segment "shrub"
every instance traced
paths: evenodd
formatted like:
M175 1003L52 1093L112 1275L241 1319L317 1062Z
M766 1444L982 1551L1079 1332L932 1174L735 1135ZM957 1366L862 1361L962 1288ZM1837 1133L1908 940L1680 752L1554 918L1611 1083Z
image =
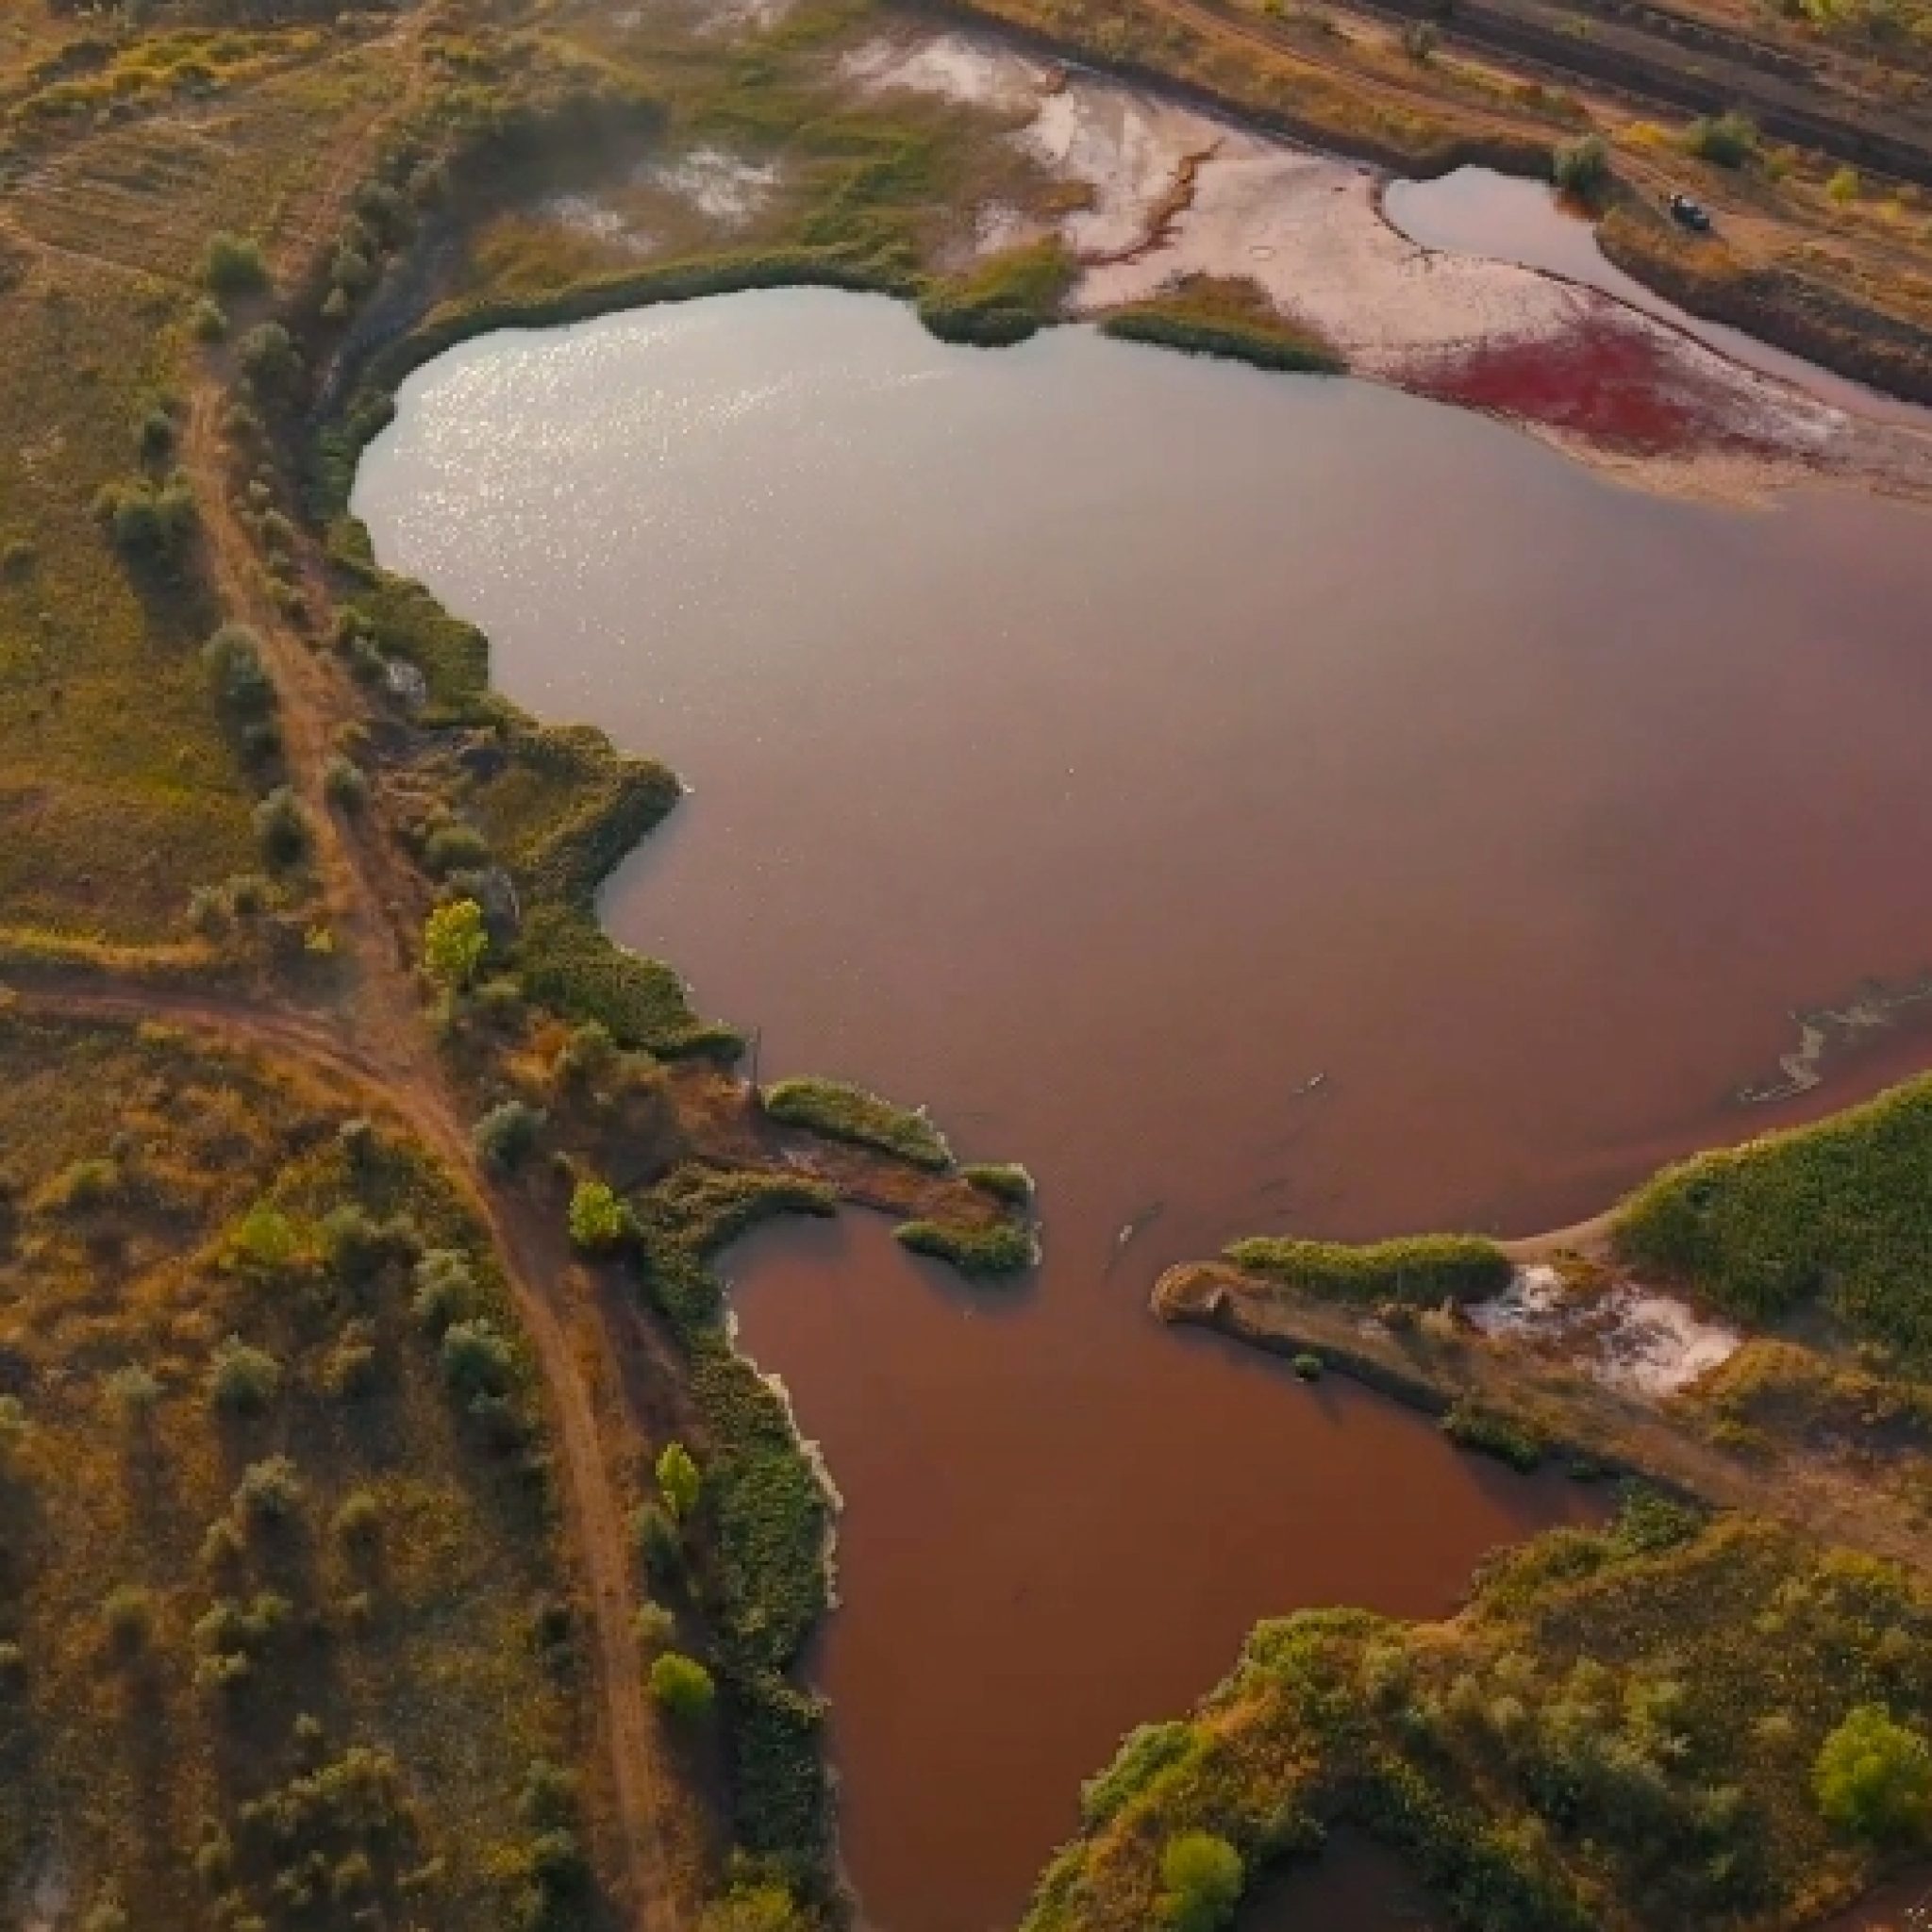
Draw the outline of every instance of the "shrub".
M635 1520L635 1530L640 1555L651 1583L660 1590L680 1588L686 1576L686 1557L678 1530L664 1508L648 1505L640 1509Z
M504 1173L515 1172L530 1155L546 1124L546 1114L517 1098L509 1098L490 1109L474 1124L471 1138L475 1153L486 1165Z
M291 1273L305 1257L303 1238L288 1216L266 1202L252 1207L229 1230L225 1244L225 1258L231 1267L249 1273L271 1276ZM239 911L244 906L244 895L239 892L230 895Z
M441 1365L446 1383L457 1394L464 1396L501 1396L508 1391L514 1377L514 1355L508 1342L498 1328L484 1317L452 1324L444 1334L441 1346Z
M424 849L425 861L432 873L443 876L459 870L480 870L491 864L491 855L487 841L475 827L460 823L451 823L440 826L428 839Z
M1400 1239L1360 1246L1285 1238L1257 1238L1236 1242L1226 1250L1227 1257L1243 1270L1313 1295L1354 1301L1393 1301L1430 1307L1446 1299L1469 1302L1500 1292L1512 1279L1513 1265L1498 1244L1479 1237L1431 1236Z
M1321 1379L1324 1372L1324 1362L1319 1355L1307 1351L1296 1354L1292 1358L1291 1367L1296 1377L1307 1383Z
M653 1696L673 1717L683 1723L693 1723L708 1714L715 1700L715 1686L710 1674L700 1662L677 1651L666 1651L655 1659L650 1668L649 1680Z
M1842 208L1857 201L1861 191L1861 180L1857 171L1849 166L1841 166L1831 175L1826 184L1826 193L1835 205Z
M1244 1871L1239 1853L1224 1839L1204 1832L1189 1832L1170 1841L1162 1855L1163 1913L1168 1923L1183 1932L1210 1932L1230 1921L1244 1886Z
M694 1513L701 1496L702 1479L697 1463L682 1442L673 1441L665 1446L656 1461L656 1477L665 1508L674 1523L685 1523Z
M538 1758L530 1761L519 1797L519 1809L525 1820L533 1825L546 1828L567 1824L576 1816L578 1802L578 1782L575 1774L547 1759Z
M193 338L205 343L213 343L225 338L228 328L228 318L222 307L212 299L205 297L196 302L190 313L189 326Z
M422 1256L415 1269L412 1311L418 1323L438 1337L464 1314L475 1299L475 1279L469 1258L458 1250L430 1250Z
M465 990L472 984L489 951L490 940L481 907L474 899L460 899L433 908L425 923L424 965L433 980L450 991Z
M637 1611L634 1621L634 1629L640 1644L648 1652L656 1653L664 1650L674 1641L676 1632L676 1618L673 1611L661 1603L646 1602Z
M1922 1732L1894 1722L1881 1706L1856 1707L1824 1740L1814 1769L1814 1790L1822 1815L1835 1826L1871 1840L1894 1841L1922 1837L1932 1819L1932 1748Z
M325 770L324 782L325 794L331 806L348 815L359 814L367 805L370 793L369 780L362 768L343 754L338 753L331 757Z
M301 370L301 359L289 330L278 323L262 323L240 338L236 351L238 360L248 376L268 392L291 386Z
M158 407L144 414L138 430L138 449L142 461L155 465L173 452L177 430L173 419L164 408Z
M568 1231L573 1245L585 1254L608 1254L628 1243L637 1234L637 1223L630 1209L607 1182L587 1178L576 1183L568 1209Z
M618 1051L609 1030L598 1021L589 1021L575 1027L558 1053L552 1069L556 1076L563 1084L589 1086L608 1072L614 1063Z
M304 1499L305 1488L296 1466L289 1457L278 1455L249 1465L238 1484L234 1498L238 1512L243 1520L270 1523L281 1523L294 1514Z
M139 1586L124 1584L111 1591L103 1604L103 1623L114 1646L125 1653L131 1653L144 1646L151 1632L153 1620L153 1601L150 1591Z
M105 1387L109 1399L131 1421L144 1420L158 1403L162 1392L161 1384L148 1370L139 1364L130 1364L110 1373L106 1378Z
M197 527L198 516L192 492L183 478L175 477L159 484L144 478L104 486L93 500L94 514L104 523L116 547L130 558L158 565L173 564L178 559Z
M808 1932L811 1924L782 1883L747 1881L735 1884L727 1895L708 1907L700 1923L700 1932Z
M255 831L265 859L277 870L292 867L306 858L311 848L311 834L308 818L291 788L279 785L258 803L252 815Z
M1595 204L1613 179L1609 148L1602 137L1592 134L1557 146L1553 158L1553 176L1558 191L1587 204Z
M201 276L210 290L219 294L237 294L261 291L269 285L269 275L266 260L259 243L255 239L220 231L209 239L203 255Z
M358 1489L350 1492L336 1511L333 1524L336 1535L343 1543L358 1547L367 1546L375 1541L380 1523L380 1507L375 1494L366 1489Z
M1701 117L1690 125L1683 138L1683 148L1694 157L1726 168L1740 168L1757 156L1759 137L1755 123L1741 112L1730 111L1720 115Z
M276 691L265 665L260 639L251 627L239 624L225 624L213 633L202 648L202 658L215 680L218 697L224 708L241 718L258 718L275 708Z
M237 1414L257 1414L266 1408L279 1391L283 1373L278 1362L267 1353L244 1343L232 1334L214 1351L209 1379L209 1395L217 1407Z
M777 1082L764 1091L764 1106L773 1118L831 1138L877 1149L932 1172L943 1171L952 1161L951 1150L936 1127L923 1113L906 1110L857 1086L824 1078L794 1078Z
M1458 1446L1493 1457L1523 1472L1532 1471L1541 1462L1547 1444L1530 1424L1464 1397L1458 1400L1441 1419L1442 1431Z

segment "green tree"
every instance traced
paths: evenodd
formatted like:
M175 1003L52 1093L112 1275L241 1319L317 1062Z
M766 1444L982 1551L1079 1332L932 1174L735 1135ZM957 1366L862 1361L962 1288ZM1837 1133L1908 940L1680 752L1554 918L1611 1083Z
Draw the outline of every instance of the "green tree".
M449 990L465 990L471 986L487 955L490 941L482 908L474 899L459 899L431 910L425 926L424 963L431 977Z
M674 1440L662 1450L656 1462L656 1474L659 1491L667 1509L675 1522L687 1522L696 1508L702 1487L702 1477L696 1461L682 1442Z
M1830 1824L1869 1840L1896 1840L1921 1836L1932 1819L1932 1748L1922 1732L1895 1722L1882 1706L1867 1705L1856 1707L1824 1740L1814 1769L1814 1790L1821 1812Z
M715 1700L715 1686L710 1674L702 1663L679 1652L666 1651L653 1662L648 1676L653 1696L675 1718L682 1722L695 1722L708 1713Z
M265 289L270 278L261 247L254 239L224 232L213 235L207 245L202 263L203 279L216 293L236 294Z
M218 1408L242 1414L259 1413L274 1400L281 1386L282 1371L275 1357L242 1341L238 1336L230 1335L213 1353L208 1387L210 1397Z
M1244 1871L1239 1853L1224 1839L1204 1832L1189 1832L1170 1841L1162 1857L1163 1909L1168 1923L1185 1932L1210 1932L1230 1921L1244 1886Z
M636 1222L627 1207L608 1184L600 1180L580 1180L574 1191L568 1212L568 1228L572 1243L585 1253L608 1253L623 1245L636 1232Z
M808 1922L782 1884L741 1882L726 1896L708 1908L701 1923L701 1932L804 1932Z
M1610 149L1601 136L1592 134L1557 146L1553 158L1553 179L1560 192L1585 203L1594 202L1611 181Z

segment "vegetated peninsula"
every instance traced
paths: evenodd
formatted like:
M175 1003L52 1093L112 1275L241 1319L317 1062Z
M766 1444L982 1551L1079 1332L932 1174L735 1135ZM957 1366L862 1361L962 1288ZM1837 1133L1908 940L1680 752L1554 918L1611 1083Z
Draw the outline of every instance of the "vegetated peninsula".
M674 969L612 945L595 915L597 887L677 803L676 777L586 728L539 724L491 690L486 640L377 563L345 507L351 469L406 371L467 334L705 292L803 281L891 292L961 341L1004 343L1074 314L1174 348L1371 377L1497 412L1592 459L1716 489L1821 472L1916 486L1922 447L1624 316L1621 406L1527 379L1605 311L1590 294L1495 264L1444 265L1420 294L1359 161L1434 171L1472 158L1564 179L1601 207L1606 247L1678 301L1909 395L1932 389L1925 21L1908 6L1567 24L1469 3L1443 23L1269 6L989 7L1004 42L845 0L716 8L501 0L321 8L293 0L15 1L0 20L0 1893L34 1926L814 1927L845 1920L820 1701L798 1661L826 1606L831 1501L781 1394L736 1349L714 1257L758 1221L860 1204L893 1214L908 1247L996 1276L1036 1253L1024 1171L960 1164L926 1118L832 1077L757 1086L734 1029L702 1016ZM1363 1257L1253 1249L1166 1300L1440 1402L1474 1446L1576 1456L1655 1478L1605 1530L1563 1534L1497 1560L1455 1624L1416 1628L1341 1612L1266 1626L1201 1712L1129 1740L1034 1907L1038 1924L1218 1924L1258 1872L1352 1818L1399 1850L1469 1925L1801 1924L1914 1844L1931 1803L1917 1500L1922 1419L1916 1090L1864 1116L1662 1179L1524 1318L1653 1284L1754 1333L1688 1393L1608 1393L1562 1349L1466 1327L1440 1306L1521 1286L1513 1257L1476 1246ZM1327 205L1341 274L1228 246L1245 181ZM1129 102L1161 135L1147 179L1047 142L1041 117ZM1714 235L1672 220L1666 189L1715 210ZM1708 78L1660 54L1659 31L1697 45Z

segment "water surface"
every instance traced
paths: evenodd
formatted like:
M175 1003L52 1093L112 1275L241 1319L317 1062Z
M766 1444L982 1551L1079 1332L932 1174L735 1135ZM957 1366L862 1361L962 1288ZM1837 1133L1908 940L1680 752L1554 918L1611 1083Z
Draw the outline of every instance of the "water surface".
M1442 1224L1523 1232L1591 1212L1661 1158L1796 1115L1743 1112L1730 1097L1796 1041L1788 1012L1932 963L1932 683L1926 662L1932 550L1914 516L1846 495L1738 514L1621 490L1498 425L1358 384L1266 375L1059 330L1009 353L946 350L884 300L790 291L471 343L413 377L358 488L380 552L491 632L504 687L547 718L591 721L677 765L696 794L610 887L605 914L622 938L678 961L708 1009L763 1029L765 1071L834 1070L933 1107L969 1154L1024 1158L1041 1179L1049 1260L1030 1288L969 1293L861 1222L762 1235L733 1259L751 1349L784 1374L842 1490L841 1594L820 1666L835 1706L850 1861L872 1919L896 1932L973 1932L1011 1920L1089 1774L1129 1724L1181 1708L1223 1673L1257 1615L1341 1601L1424 1615L1449 1608L1483 1548L1582 1506L1559 1483L1525 1485L1450 1451L1423 1422L1331 1381L1312 1390L1210 1338L1167 1335L1142 1310L1157 1268L1263 1228L1355 1238ZM1813 1110L1874 1085L1919 1050L1895 1035L1831 1071Z
M1399 231L1426 248L1488 257L1552 273L1612 294L1629 306L1671 324L1742 365L1766 373L1861 416L1890 422L1932 423L1932 412L1824 369L1727 325L1694 316L1612 263L1598 247L1593 222L1543 183L1478 167L1463 167L1428 181L1391 181L1383 196L1386 216Z

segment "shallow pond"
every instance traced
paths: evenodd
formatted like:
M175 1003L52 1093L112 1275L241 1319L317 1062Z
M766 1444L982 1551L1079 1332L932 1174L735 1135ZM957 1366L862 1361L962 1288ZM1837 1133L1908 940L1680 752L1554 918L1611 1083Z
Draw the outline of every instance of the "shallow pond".
M1932 962L1932 679L1925 675L1932 551L1908 512L1844 495L1739 514L1625 491L1492 423L1363 385L1266 375L1059 331L1008 353L947 350L884 300L789 291L474 342L418 374L364 467L357 500L382 554L491 632L504 688L546 718L591 721L677 765L696 793L608 890L612 929L682 965L706 1009L763 1029L765 1072L834 1071L931 1106L969 1154L1024 1158L1040 1177L1049 1259L1031 1287L968 1293L862 1221L764 1234L733 1259L751 1349L785 1375L844 1493L841 1592L820 1666L835 1706L849 1858L871 1917L894 1932L972 1932L1012 1920L1090 1774L1129 1724L1180 1709L1222 1674L1257 1615L1345 1601L1412 1614L1446 1610L1483 1548L1584 1505L1453 1454L1422 1421L1332 1382L1312 1390L1210 1338L1168 1335L1143 1310L1158 1268L1265 1228L1357 1237L1447 1224L1524 1232L1589 1213L1662 1157L1791 1118L1733 1101L1797 1041L1789 1011ZM1813 1111L1872 1086L1920 1050L1893 1032L1828 1069Z
M1775 376L1850 411L1880 421L1927 424L1932 413L1819 367L1732 326L1692 315L1611 262L1599 249L1592 222L1543 183L1472 165L1427 181L1396 180L1389 185L1382 199L1386 217L1397 230L1424 248L1509 261L1602 290L1645 314L1657 316L1745 366Z

